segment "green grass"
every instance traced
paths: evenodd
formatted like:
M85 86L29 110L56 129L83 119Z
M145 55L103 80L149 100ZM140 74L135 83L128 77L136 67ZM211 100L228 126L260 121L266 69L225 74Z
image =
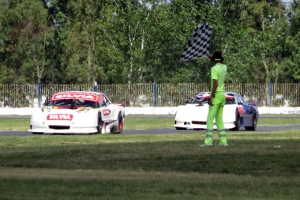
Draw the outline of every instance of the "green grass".
M127 130L142 130L152 128L168 128L173 127L174 122L174 118L173 116L161 117L162 116L148 118L142 117L134 117L130 116L125 118L124 129ZM29 129L30 119L28 118L0 118L0 130L27 130ZM280 117L278 118L260 118L258 121L258 125L277 125L296 124L300 124L300 117L294 116L290 118L284 118L287 116L292 116L290 115L280 115Z
M0 130L28 130L29 128L30 122L30 118L0 118Z
M115 135L107 134L103 135L73 136L56 135L21 137L8 136L0 138L0 199L122 199L298 199L300 195L300 175L299 142L300 136L297 130L291 131L269 132L227 132L230 147L219 147L217 134L212 135L215 142L214 147L200 148L199 144L203 142L206 133L193 131L182 134L127 134ZM275 145L281 145L280 149L274 148Z
M260 118L258 121L258 125L285 125L289 124L292 125L296 124L300 124L300 115L299 117L289 118L279 117L281 118Z
M300 193L300 175L299 142L300 136L297 130L291 131L267 132L226 132L230 147L219 147L217 133L213 134L214 146L210 148L199 148L205 137L205 132L192 131L179 134L128 134L114 135L110 134L98 135L40 135L27 137L5 136L0 137L0 200L55 199L71 200L88 199L202 199L299 199ZM140 130L150 128L157 128L172 127L174 119L170 116L166 118L141 118L129 117L125 119L125 130ZM13 119L0 118L0 130L27 130L29 125L29 118ZM258 125L300 124L300 118L260 118ZM279 149L273 147L280 145Z
M124 129L131 130L143 130L151 128L168 128L173 127L174 123L174 117L163 118L161 117L156 118L152 117L154 118L126 118L124 124Z

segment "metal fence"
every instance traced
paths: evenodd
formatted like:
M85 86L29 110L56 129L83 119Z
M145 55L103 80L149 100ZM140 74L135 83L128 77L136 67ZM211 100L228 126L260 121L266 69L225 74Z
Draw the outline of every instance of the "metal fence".
M0 107L33 107L38 98L40 100L39 104L42 104L45 97L50 97L55 93L63 91L94 91L95 89L100 92L106 93L113 103L126 102L126 106L156 106L160 107L167 106L176 106L184 104L186 100L191 99L195 93L202 91L209 91L209 84L204 84L184 83L178 84L151 83L147 84L125 84L99 85L95 88L93 85L87 84L43 84L39 85L35 84L8 84L0 85ZM256 103L260 106L300 106L300 98L299 89L300 85L296 83L272 84L248 84L242 83L240 84L226 84L226 91L236 92L241 94L247 101Z

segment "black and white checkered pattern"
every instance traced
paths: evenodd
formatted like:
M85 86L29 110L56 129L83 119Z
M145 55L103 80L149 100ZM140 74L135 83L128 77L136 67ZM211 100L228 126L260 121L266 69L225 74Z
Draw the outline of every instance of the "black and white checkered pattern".
M212 31L212 30L211 26L207 23L202 23L197 26L188 43L179 61L180 62L188 61L207 56L209 53L210 38Z

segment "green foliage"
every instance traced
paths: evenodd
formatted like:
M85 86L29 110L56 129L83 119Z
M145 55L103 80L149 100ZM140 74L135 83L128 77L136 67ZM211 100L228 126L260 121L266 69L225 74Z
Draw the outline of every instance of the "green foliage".
M290 13L290 19L291 23L290 30L290 34L287 38L285 45L290 57L287 59L285 69L295 80L300 80L300 72L299 68L300 62L300 31L299 33L300 27L300 2L299 0L295 0L292 4Z
M18 80L14 82L33 82L39 81L44 77L44 72L48 66L52 54L48 54L47 48L52 42L53 35L54 33L52 27L48 23L48 13L44 6L43 2L39 1L21 1L21 2L10 0L1 3L5 5L5 18L2 18L2 26L4 27L5 35L3 39L6 45L5 48L5 55L3 61L7 67L13 70L16 75L15 79Z
M223 0L200 0L196 1L174 0L170 1L152 0L144 1L132 0L99 0L49 1L49 5L44 0L32 1L0 0L0 65L5 72L0 75L0 83L31 83L39 81L46 83L87 83L91 84L95 81L104 84L147 83L151 82L166 83L205 83L209 81L209 71L211 64L208 59L200 59L182 63L178 62L181 55L195 27L201 22L209 22L213 29L210 51L223 51L228 67L228 75L227 82L236 83L295 82L300 79L300 73L298 69L300 56L299 43L300 18L299 11L299 0L294 0L290 8L285 8L281 0L243 0L239 1Z

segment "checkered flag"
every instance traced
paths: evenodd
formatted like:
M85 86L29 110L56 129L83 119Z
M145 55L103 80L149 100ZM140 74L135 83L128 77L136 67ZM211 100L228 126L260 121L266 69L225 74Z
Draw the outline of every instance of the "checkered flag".
M207 23L202 23L197 26L188 43L179 61L180 62L188 61L207 56L209 54L210 36L212 32L212 30L211 26Z

